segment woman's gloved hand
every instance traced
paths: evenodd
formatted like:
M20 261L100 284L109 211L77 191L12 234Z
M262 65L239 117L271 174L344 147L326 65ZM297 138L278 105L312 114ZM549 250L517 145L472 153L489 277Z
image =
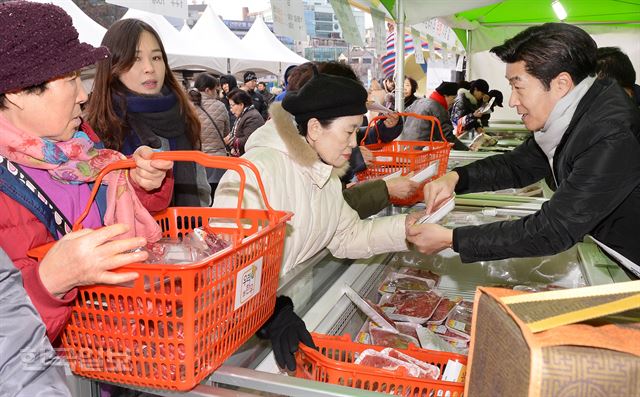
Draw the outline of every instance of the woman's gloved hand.
M286 368L293 372L296 368L296 364L294 355L297 350L300 342L312 348L317 349L308 330L304 322L299 316L294 313L294 306L292 300L286 296L279 296L276 300L276 306L273 314L263 327L258 331L257 336L263 339L270 339L276 362L280 368Z

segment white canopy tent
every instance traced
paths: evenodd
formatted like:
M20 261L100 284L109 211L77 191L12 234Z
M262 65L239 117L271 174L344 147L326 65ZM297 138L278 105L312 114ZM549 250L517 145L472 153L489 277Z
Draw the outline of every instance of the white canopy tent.
M79 34L79 40L95 46L99 46L106 31L106 29L89 17L71 0L31 0L40 3L52 3L62 8L71 16L74 26Z
M224 73L231 71L230 64L231 60L241 59L246 60L253 59L253 55L251 50L245 47L241 40L231 31L215 13L211 7L207 6L205 10L190 32L190 40L193 46L195 46L200 54L205 54L211 58L211 64L216 66L214 69Z
M248 32L242 40L244 47L250 49L251 57L257 60L248 60L238 59L231 62L231 70L235 73L247 70L251 70L262 69L281 76L283 72L289 65L296 65L308 62L308 60L295 53L285 46L269 29L261 17L258 16Z

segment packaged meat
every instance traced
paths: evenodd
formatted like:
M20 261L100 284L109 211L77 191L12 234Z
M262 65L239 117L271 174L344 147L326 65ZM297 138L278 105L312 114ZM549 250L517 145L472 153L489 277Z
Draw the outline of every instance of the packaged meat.
M423 292L432 290L435 286L435 281L431 279L425 279L418 277L392 272L388 274L384 281L382 283L379 288L379 293L390 293L410 291Z
M459 349L450 342L446 340L429 329L421 326L417 331L418 333L418 337L421 347L425 349L439 351L455 353L461 354L461 350ZM465 340L463 346L462 344L462 349L464 349L468 346ZM443 328L447 328L443 326Z
M447 298L442 298L431 317L427 322L429 324L441 324L445 320L455 307L462 299L460 296L451 300Z
M417 359L410 356L406 354L391 348L387 348L382 350L382 352L392 358L394 358L414 364L418 366L422 371L420 375L421 378L427 378L437 380L440 376L440 369L436 366Z
M380 304L385 313L392 319L398 321L404 321L422 324L426 322L432 316L442 297L434 291L426 292L399 292L392 294L385 294L381 299Z
M370 336L372 344L379 346L390 347L401 349L407 349L410 343L418 347L419 345L419 341L413 337L399 333L392 333L384 330L384 329L373 326L370 326L369 331Z
M412 337L418 339L418 333L417 329L423 327L420 325L415 323L407 322L396 322L395 324L397 329L401 333Z
M462 301L456 305L447 319L446 325L449 330L454 333L462 336L468 339L471 332L472 315L473 313L472 309L473 305L472 302Z
M196 228L183 239L163 238L156 242L148 244L140 249L148 250L149 256L144 263L183 264L197 262L202 260L228 247L230 244L221 237L213 233L208 232L202 228Z
M430 270L420 268L416 267L401 267L396 273L417 277L429 280L433 280L434 284L434 287L438 285L440 280L440 275L434 273Z
M419 378L424 372L418 365L392 357L382 352L379 352L373 349L367 349L360 353L354 363L358 365L362 365L386 370L395 371L401 368L404 368L408 376Z

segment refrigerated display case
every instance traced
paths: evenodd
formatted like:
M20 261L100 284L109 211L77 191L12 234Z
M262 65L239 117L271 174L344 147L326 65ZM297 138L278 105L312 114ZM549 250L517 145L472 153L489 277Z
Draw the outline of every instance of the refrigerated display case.
M516 285L532 287L549 284L564 287L574 287L628 281L627 276L592 243L585 241L558 255L535 258L523 258L462 264L458 255L451 250L446 250L436 255L424 255L410 251L378 255L368 259L354 260L333 258L326 249L297 267L283 278L277 293L290 296L295 301L296 311L304 320L309 330L330 335L356 335L368 318L359 310L344 293L346 284L363 296L376 301L378 297L378 286L390 270L401 265L416 266L433 271L441 276L438 289L447 297L461 296L468 300L472 299L476 287L480 285ZM206 382L187 393L177 393L134 389L162 396L262 396L279 395L302 396L380 396L384 394L297 378L282 373L275 364L268 342L252 338L231 357ZM455 210L440 222L448 226L473 224L512 219L529 214L540 208L545 199L502 195L477 194L457 196ZM74 396L98 396L97 383L70 375L70 382L75 389ZM408 209L392 207L384 211L383 215L405 211Z

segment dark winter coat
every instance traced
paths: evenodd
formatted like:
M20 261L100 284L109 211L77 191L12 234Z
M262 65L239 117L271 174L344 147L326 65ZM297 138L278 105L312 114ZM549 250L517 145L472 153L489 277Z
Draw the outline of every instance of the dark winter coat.
M567 130L555 151L553 174L546 156L532 137L511 152L487 158L456 170L460 177L456 189L457 193L475 192L527 186L546 177L557 180L557 189L551 199L543 205L540 211L515 221L498 222L485 225L456 228L453 233L453 247L465 262L556 254L569 248L589 234L634 262L640 265L640 243L638 228L640 224L640 112L616 83L610 80L597 80L580 101Z

